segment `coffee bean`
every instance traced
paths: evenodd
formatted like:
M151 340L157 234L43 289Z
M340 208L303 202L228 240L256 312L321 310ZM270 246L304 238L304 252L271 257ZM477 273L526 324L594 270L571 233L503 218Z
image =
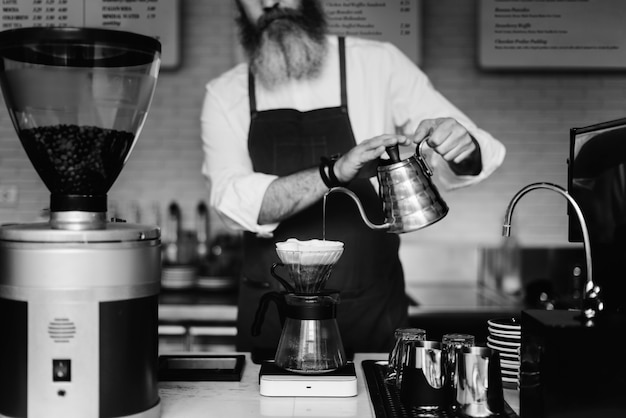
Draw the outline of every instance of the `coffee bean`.
M20 130L20 139L28 155L40 176L51 192L61 194L91 195L96 194L106 194L118 176L131 149L135 137L134 133L91 126L83 126L63 124Z

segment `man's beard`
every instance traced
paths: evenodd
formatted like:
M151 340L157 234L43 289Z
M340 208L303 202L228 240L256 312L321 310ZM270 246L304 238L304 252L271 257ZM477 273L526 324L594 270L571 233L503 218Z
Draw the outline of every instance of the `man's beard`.
M256 78L266 87L271 89L290 80L299 80L315 78L321 72L327 47L325 35L327 26L323 10L318 0L303 0L301 8L297 10L276 7L264 13L256 24L249 22L243 13L237 21L239 26L242 45L248 57L251 69Z

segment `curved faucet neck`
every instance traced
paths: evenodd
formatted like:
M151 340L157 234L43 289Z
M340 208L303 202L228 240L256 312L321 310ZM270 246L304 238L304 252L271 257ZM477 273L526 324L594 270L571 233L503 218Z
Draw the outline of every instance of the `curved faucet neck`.
M600 291L599 287L593 282L592 267L592 262L589 233L584 216L580 207L574 198L562 187L551 183L542 182L530 184L526 186L516 193L509 203L505 214L502 235L506 237L510 237L512 217L515 206L522 197L532 190L543 189L554 191L567 199L575 211L582 231L586 265L587 271L587 280L585 285L583 313L584 319L588 320L594 318L603 308L603 304L598 295Z

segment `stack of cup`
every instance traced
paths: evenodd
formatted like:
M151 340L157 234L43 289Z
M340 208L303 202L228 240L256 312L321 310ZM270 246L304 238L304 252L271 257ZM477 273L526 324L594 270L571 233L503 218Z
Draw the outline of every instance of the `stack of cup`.
M507 318L496 318L488 320L488 329L489 335L487 338L487 346L499 352L503 385L507 388L513 388L517 389L519 384L520 358L521 334L521 324L518 319L506 317Z

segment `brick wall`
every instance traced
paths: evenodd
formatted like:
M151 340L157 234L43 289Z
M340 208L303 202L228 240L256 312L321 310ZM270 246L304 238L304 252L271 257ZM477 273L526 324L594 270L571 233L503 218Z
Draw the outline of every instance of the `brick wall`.
M443 195L452 210L447 218L431 228L403 236L407 243L460 244L492 245L499 243L502 217L508 201L517 190L530 182L547 181L566 186L569 128L624 117L623 109L626 98L626 74L614 72L486 72L477 67L477 0L423 0L423 67L437 87L480 125L502 141L508 150L506 161L496 174L482 184ZM206 82L235 63L231 0L184 0L183 5L182 40L182 63L177 70L163 71L159 78L154 100L142 134L125 169L109 194L109 200L120 209L120 215L133 219L127 208L136 201L146 212L156 205L163 211L174 199L182 206L185 228L192 228L194 209L199 200L207 198L206 187L200 173L202 158L199 134L199 114ZM0 185L15 185L19 188L17 205L0 206L0 222L28 222L34 220L48 204L48 193L25 156L6 112L0 111ZM561 196L545 191L536 191L525 197L516 210L514 233L524 245L559 245L567 243L566 202ZM224 228L214 219L214 232Z

